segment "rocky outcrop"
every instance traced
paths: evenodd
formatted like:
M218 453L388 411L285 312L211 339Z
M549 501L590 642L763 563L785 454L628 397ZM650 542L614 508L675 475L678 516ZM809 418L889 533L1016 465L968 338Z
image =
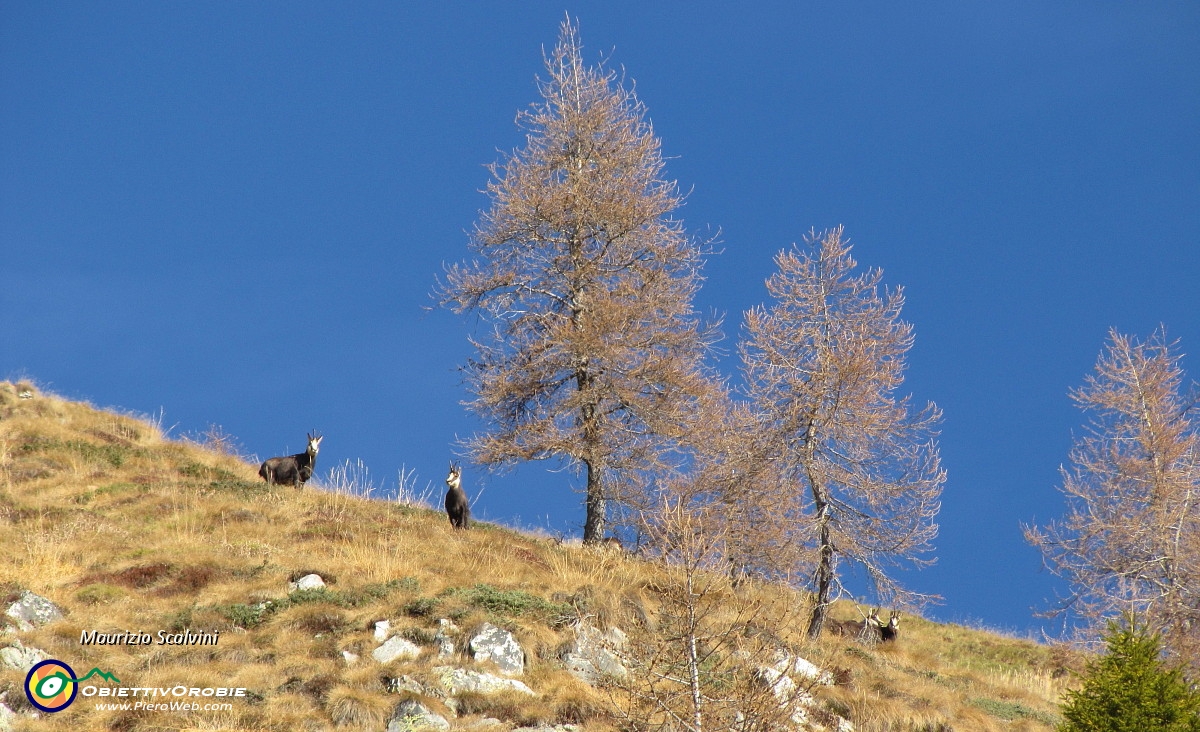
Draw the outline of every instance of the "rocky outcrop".
M34 665L42 661L49 657L42 651L36 648L24 647L19 640L13 640L11 645L0 649L0 668L14 669L26 674Z
M776 663L769 666L760 666L757 670L759 678L771 689L781 705L790 711L792 722L799 728L810 730L834 730L838 732L853 732L855 727L848 721L824 711L820 716L822 720L818 721L812 711L817 704L815 697L810 693L813 687L832 685L835 681L833 675L805 659L781 651L777 656Z
M441 687L451 696L457 696L464 693L470 693L491 694L506 691L514 691L532 696L536 694L523 682L513 679L482 672L452 667L437 667L433 669L438 674Z
M415 732L431 730L449 730L451 725L445 718L431 710L422 703L415 700L406 700L396 707L388 721L386 732Z
M0 700L0 732L11 732L14 728L17 718L17 714Z
M512 634L489 623L484 623L480 631L470 640L469 645L473 658L478 662L492 661L502 673L511 676L523 675L526 655Z
M389 693L409 693L419 695L423 695L427 694L427 690L417 681L411 677L406 675L399 676L401 677L387 679L386 683L386 687Z
M575 676L589 685L595 685L605 677L624 678L628 671L622 662L621 654L625 652L627 641L626 635L618 628L614 627L605 632L586 624L579 624L575 630L575 639L562 656L564 667Z
M443 618L439 620L439 628L434 638L437 649L437 659L444 660L452 657L456 649L454 638L460 634L460 629L451 620Z
M381 664L386 664L401 660L408 660L418 657L421 651L420 647L400 636L393 636L372 652L372 657Z
M48 624L64 617L62 610L51 601L30 591L25 590L16 601L6 609L5 615L14 621L20 631L30 631L36 627Z

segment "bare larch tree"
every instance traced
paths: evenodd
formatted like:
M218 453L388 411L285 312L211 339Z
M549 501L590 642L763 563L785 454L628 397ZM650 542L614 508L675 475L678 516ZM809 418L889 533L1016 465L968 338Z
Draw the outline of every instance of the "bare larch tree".
M747 312L740 351L754 426L742 429L742 480L731 482L728 489L775 507L778 523L763 532L765 538L782 533L807 551L808 584L816 595L807 630L809 637L819 637L830 603L843 593L838 562L846 559L863 569L880 601L908 604L930 598L903 588L893 576L895 568L928 564L945 475L934 438L940 412L933 403L914 410L909 397L897 398L913 339L912 326L900 319L903 291L882 289L879 269L854 274L855 264L840 226L776 256L777 271L766 282L773 304ZM791 564L798 560L794 552L773 555Z
M1071 400L1091 418L1084 433L1074 439L1069 466L1062 468L1062 490L1067 500L1066 516L1043 527L1026 527L1026 538L1040 550L1050 571L1069 580L1071 591L1054 612L1072 612L1101 628L1103 620L1133 611L1163 637L1165 646L1195 671L1200 670L1200 476L1200 435L1193 417L1195 402L1180 395L1184 375L1175 344L1159 329L1144 344L1113 330L1092 374L1088 375L1083 386L1070 392Z
M717 337L717 325L701 322L691 303L699 286L705 246L695 241L671 215L682 202L675 183L664 179L660 144L645 116L645 107L611 70L583 65L577 28L567 20L554 51L545 59L548 79L538 81L542 101L517 116L526 134L525 146L491 166L490 209L480 215L469 245L480 259L450 266L436 293L444 307L480 315L487 332L471 340L478 354L463 368L474 399L467 403L488 426L465 443L473 461L494 467L522 460L561 459L583 474L586 484L584 542L603 540L611 501L633 495L672 460L671 444L682 439L699 414L698 398L710 385L702 360Z
M820 677L796 673L795 661L785 650L799 629L800 604L793 589L767 583L738 588L723 569L727 537L722 534L733 524L717 514L725 512L721 504L696 502L689 476L683 476L658 494L659 504L643 516L648 557L660 561L658 578L648 590L656 600L647 622L625 624L631 630L621 659L629 673L605 681L622 729L650 732L766 732L797 729L796 719L810 711L812 689L820 682Z

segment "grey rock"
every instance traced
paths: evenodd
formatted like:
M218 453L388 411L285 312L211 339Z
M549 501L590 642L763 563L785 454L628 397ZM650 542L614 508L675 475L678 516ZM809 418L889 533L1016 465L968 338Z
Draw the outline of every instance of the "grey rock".
M342 655L347 666L354 665L359 659L359 655L347 650L343 650Z
M5 704L0 701L0 732L11 732L14 728L17 718L17 714Z
M465 692L489 694L505 691L515 691L532 696L536 694L523 682L486 673L458 668L442 666L432 669L438 673L441 686L452 696L457 696Z
M372 657L381 664L386 664L398 660L407 660L415 658L420 655L420 648L410 641L399 636L393 636L372 652Z
M18 600L8 607L5 614L14 620L20 630L27 631L63 618L63 612L59 607L49 600L26 590L21 595Z
M505 675L516 676L524 674L525 654L512 634L489 623L485 623L479 633L470 640L469 647L476 662L492 661Z
M435 636L435 641L437 649L437 659L442 660L452 657L456 649L454 638L460 634L460 629L451 620L443 618L439 620L439 628Z
M775 653L775 663L770 667L780 674L787 674L805 681L827 686L834 684L834 678L832 674L807 660L798 656L793 656L786 651L780 650Z
M301 590L307 590L323 588L326 586L322 578L318 575L314 573L302 577L296 581L289 583L289 593Z
M627 639L624 633L617 627L605 632L586 624L576 626L576 639L562 656L565 668L576 677L593 686L605 677L624 678L628 672L621 660L621 654L625 651Z
M450 723L443 717L430 710L423 704L414 700L406 700L397 706L388 722L386 732L416 732L420 730L450 730Z
M374 628L374 637L377 642L382 643L388 639L390 635L390 620L382 620L375 623Z
M817 703L811 692L812 688L819 685L832 685L834 681L833 675L805 659L781 651L776 654L776 663L770 666L758 666L757 675L774 693L781 706L790 712L792 723L801 728L819 730L826 729L810 719L810 711ZM836 721L834 729L838 732L853 732L854 728L850 722L840 717L835 717Z
M25 647L18 641L14 641L13 645L0 649L0 668L10 668L26 673L37 663L49 658L43 651L36 648Z
M406 674L397 678L392 678L387 680L386 686L389 693L403 693L407 692L419 695L423 695L427 693L426 689L418 682Z

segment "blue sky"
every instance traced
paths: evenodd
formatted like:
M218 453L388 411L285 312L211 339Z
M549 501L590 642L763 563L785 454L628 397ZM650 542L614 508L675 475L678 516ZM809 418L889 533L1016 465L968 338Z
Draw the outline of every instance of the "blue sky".
M162 417L178 436L218 424L259 457L299 451L309 428L325 433L318 470L361 458L377 481L392 488L402 464L439 490L456 438L474 431L456 369L468 356L469 323L445 311L425 311L442 264L466 258L467 232L485 206L486 164L522 143L513 116L538 98L534 81L565 12L578 19L588 61L608 58L634 81L668 157L667 172L689 195L679 215L698 237L720 229L723 252L709 259L698 306L724 314L731 354L743 310L763 301L774 254L809 232L843 224L861 265L883 268L886 283L905 286L916 339L906 385L918 402L933 400L945 411L940 450L947 470L936 567L905 576L910 587L946 598L930 615L1027 633L1043 627L1032 615L1060 590L1022 539L1019 523L1062 515L1057 471L1083 421L1066 396L1093 367L1109 327L1144 337L1162 323L1188 354L1200 347L1200 4L1077 2L786 3L523 2L519 3L24 3L0 0L0 378L28 376L61 395ZM582 502L569 475L534 466L495 477L468 468L463 481L483 518L578 535ZM738 366L732 354L717 363L729 375Z

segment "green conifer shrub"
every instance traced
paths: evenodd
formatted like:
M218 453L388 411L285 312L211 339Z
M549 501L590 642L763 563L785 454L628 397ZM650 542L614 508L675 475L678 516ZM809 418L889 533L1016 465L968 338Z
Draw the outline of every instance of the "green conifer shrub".
M1106 654L1088 664L1081 689L1068 692L1062 712L1065 721L1057 728L1062 732L1200 732L1200 694L1189 686L1179 666L1165 666L1162 658L1160 636L1151 633L1133 617L1127 617L1123 623L1109 622L1105 638L1108 649Z

